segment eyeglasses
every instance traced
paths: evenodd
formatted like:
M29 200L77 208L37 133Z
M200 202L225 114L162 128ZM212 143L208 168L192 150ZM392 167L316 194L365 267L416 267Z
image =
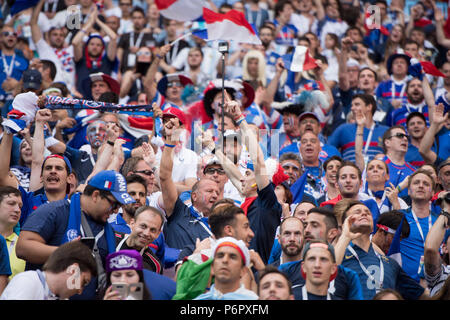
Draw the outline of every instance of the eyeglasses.
M138 52L137 51L136 56L151 56L151 52L147 51L140 51L142 52Z
M217 174L222 175L226 174L225 173L225 172L223 168L208 168L204 170L204 174L212 175L217 172Z
M102 198L106 199L108 201L111 207L111 210L114 211L120 207L122 205L118 202L110 199L106 196Z
M8 36L12 36L16 37L17 35L17 33L9 31L4 31L6 32L2 32L2 35L6 37Z
M179 82L171 82L167 84L167 87L182 87L182 84Z
M131 3L119 3L119 6L130 6L133 4Z
M402 133L397 133L395 134L390 136L389 138L395 137L400 139L407 138L408 140L409 136L409 135Z
M132 171L135 173L140 173L145 175L150 176L154 174L154 171L150 170L140 170L138 171Z

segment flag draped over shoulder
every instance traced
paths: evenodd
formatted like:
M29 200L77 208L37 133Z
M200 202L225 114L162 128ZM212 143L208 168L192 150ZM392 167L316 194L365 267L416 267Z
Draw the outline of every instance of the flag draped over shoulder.
M181 266L177 274L176 289L176 293L171 300L191 300L204 293L208 287L211 273L211 266L213 259L201 253L197 253L190 256Z
M209 40L231 40L242 43L247 43L260 45L261 42L255 31L246 19L243 13L236 10L231 10L224 14L220 14L206 8L203 8L203 18L205 22L206 30L198 30L193 32L194 35Z

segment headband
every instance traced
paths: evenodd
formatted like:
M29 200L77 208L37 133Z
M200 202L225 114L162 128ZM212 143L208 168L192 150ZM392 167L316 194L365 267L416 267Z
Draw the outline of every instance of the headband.
M375 225L380 229L386 232L391 234L395 234L396 232L397 231L384 225L379 224Z

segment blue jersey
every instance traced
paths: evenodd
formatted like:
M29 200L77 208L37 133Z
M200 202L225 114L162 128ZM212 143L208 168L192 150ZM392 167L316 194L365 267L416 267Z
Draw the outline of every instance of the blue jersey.
M23 57L20 51L16 51L14 55L10 56L4 55L0 52L1 57L0 62L0 83L2 83L9 77L13 78L16 80L20 81L22 77L23 72L28 69L29 63L27 59ZM0 100L3 101L9 98L14 98L8 95L0 85ZM11 67L11 74L9 75L6 74L5 70L9 70Z
M405 161L412 165L414 167L418 168L425 164L425 162L423 158L420 154L418 148L410 143L409 143L407 152L405 156ZM431 148L433 152L437 153L436 144L433 144Z
M292 46L294 45L294 41L297 37L298 30L297 29L294 25L288 23L284 25L276 36L275 41L276 44L281 45ZM278 21L275 19L273 22L276 27L279 25Z
M420 107L415 107L408 103L397 109L396 109L390 114L388 115L387 120L387 125L391 126L398 125L402 125L406 128L406 121L409 114L413 112L418 112L422 113L425 117L426 121L426 125L429 126L429 115L428 106L424 104L419 106Z
M445 160L450 156L450 130L449 130L444 126L441 130L436 136L436 141L438 145L438 151L437 156L442 159Z
M329 285L329 292L342 300L363 300L362 288L357 273L338 264L338 272L336 277ZM300 270L301 266L301 261L295 261L281 264L278 269L285 273L291 282L294 295L296 299L299 299L298 293L298 288L305 284L305 280L302 275Z
M347 248L341 265L353 270L358 274L363 292L364 300L371 300L377 292L377 287L381 279L382 289L393 289L399 291L402 296L406 299L410 299L417 300L423 294L424 289L403 271L399 264L393 259L376 253L371 244L367 253L356 245L350 244L359 259ZM374 276L371 280L363 270L360 263L364 266L369 273ZM381 272L381 263L383 268L383 272Z
M410 232L409 236L400 242L400 249L402 261L402 267L407 274L417 281L420 281L421 266L420 262L421 258L424 254L424 246L425 240L430 229L430 219L431 221L431 225L435 222L436 218L432 213L429 217L421 218L417 218L424 238L422 238L420 231L413 217L411 207L407 210L401 211L404 213L410 228Z
M383 98L391 102L394 100L402 100L403 104L407 104L406 86L406 82L399 83L393 83L393 80L389 80L383 81L379 83L378 87L376 89L376 96L380 98ZM394 91L393 88L393 84L394 84Z
M396 187L404 180L409 176L415 172L416 168L414 167L410 164L406 162L405 163L405 164L400 166L395 164L386 156L384 156L382 160L382 161L386 163L389 169L389 181L387 182L390 182ZM408 196L408 191L406 187L404 190L403 190L399 193L399 197L404 197Z
M356 124L343 124L338 127L328 139L328 143L340 150L344 160L349 160L355 162L355 146L356 128ZM377 154L384 153L381 140L384 132L389 128L383 125L375 124L370 141L368 139L371 129L364 127L363 146L363 152L367 143L369 143L367 154L369 160L372 160Z

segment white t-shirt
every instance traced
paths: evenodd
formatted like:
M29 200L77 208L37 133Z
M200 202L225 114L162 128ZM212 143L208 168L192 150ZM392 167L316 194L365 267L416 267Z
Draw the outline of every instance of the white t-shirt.
M37 271L26 271L18 274L11 280L5 289L0 297L0 300L49 300L55 298L53 294L49 291L47 284L43 286L41 281L39 278Z
M310 31L310 19L305 16L301 14L297 14L295 13L291 15L291 18L290 23L294 25L298 30L298 33L303 36L305 33ZM311 32L317 34L318 21L315 17L311 26Z
M42 37L36 44L37 51L40 59L46 59L51 61L55 64L57 71L54 82L62 82L66 83L69 88L73 87L75 83L75 71L74 54L74 50L72 45L57 52L60 56L59 58L54 48L52 48Z
M173 164L172 177L173 182L182 182L189 178L197 178L197 167L199 159L198 155L193 151L183 147L178 153L176 151L174 154ZM162 154L161 150L159 150L156 156L156 160L160 163Z

